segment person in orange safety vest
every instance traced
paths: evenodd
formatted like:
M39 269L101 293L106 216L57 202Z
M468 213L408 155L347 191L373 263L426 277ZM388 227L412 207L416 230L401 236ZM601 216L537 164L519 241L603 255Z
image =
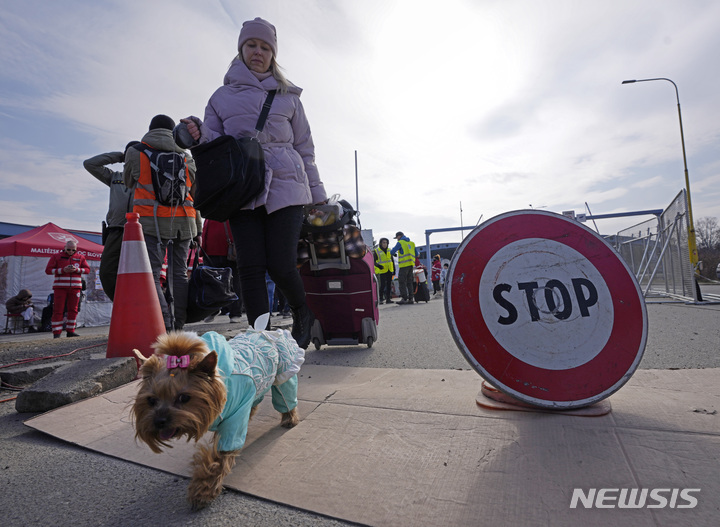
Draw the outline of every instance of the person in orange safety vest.
M203 219L193 205L193 187L195 172L195 162L174 141L172 131L175 125L174 120L165 115L156 115L151 121L149 129L139 144L129 148L126 154L123 176L126 186L135 190L133 211L139 214L152 271L165 323L166 329L182 329L185 322L188 291L187 260L191 245L200 246ZM162 196L157 195L153 182L153 170L157 170L159 156L166 156L184 164L180 175L184 177L185 189L179 189L183 193L171 204L164 204ZM166 257L171 271L168 277L168 285L173 301L169 306L160 284L160 272Z

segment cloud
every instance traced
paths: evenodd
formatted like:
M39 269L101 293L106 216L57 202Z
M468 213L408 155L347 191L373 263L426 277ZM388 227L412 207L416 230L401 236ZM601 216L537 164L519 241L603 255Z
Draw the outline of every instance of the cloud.
M107 210L108 191L106 187L87 174L82 167L82 159L72 155L59 157L45 151L10 141L0 148L0 186L3 190L4 199L11 198L12 205L1 206L7 221L37 225L62 217L68 227L97 230Z
M631 185L631 187L636 188L646 188L654 186L658 184L662 181L662 177L658 176L655 176L650 178L641 180L636 182Z

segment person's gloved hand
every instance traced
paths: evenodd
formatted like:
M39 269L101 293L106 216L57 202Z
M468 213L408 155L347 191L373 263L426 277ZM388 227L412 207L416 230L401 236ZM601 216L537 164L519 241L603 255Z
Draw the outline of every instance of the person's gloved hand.
M180 119L180 122L186 124L188 131L192 137L194 141L199 141L201 137L201 133L200 126L202 125L202 121L198 118L193 116L187 117L189 118Z

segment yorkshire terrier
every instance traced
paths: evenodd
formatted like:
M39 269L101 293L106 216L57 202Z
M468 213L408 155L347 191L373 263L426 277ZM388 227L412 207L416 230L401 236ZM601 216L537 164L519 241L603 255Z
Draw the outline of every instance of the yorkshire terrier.
M147 444L153 452L161 454L163 447L171 448L170 440L185 436L198 442L207 431L215 431L210 444L198 443L192 464L193 472L188 491L188 499L193 510L199 510L210 504L221 492L223 479L229 474L246 439L247 425L266 393L272 389L272 404L281 415L281 427L292 428L300 422L297 407L297 374L304 359L304 353L286 330L268 331L249 330L228 341L213 331L200 336L194 333L176 331L160 336L153 345L154 354L146 359L138 350L134 350L142 364L140 370L141 381L132 409L136 438Z

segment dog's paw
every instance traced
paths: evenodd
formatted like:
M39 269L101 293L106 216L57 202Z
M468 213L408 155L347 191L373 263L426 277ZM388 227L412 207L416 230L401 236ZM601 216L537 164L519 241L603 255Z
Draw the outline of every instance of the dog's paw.
M222 452L217 451L217 436L211 445L199 444L193 458L193 475L188 490L187 498L191 505L193 511L197 511L207 506L221 493L223 488L222 483L224 478L232 469L238 451Z
M188 497L188 501L190 502L191 507L191 511L197 512L203 509L209 505L213 500L208 501L200 499L195 499Z
M295 427L300 422L299 413L296 407L288 413L282 413L281 424L282 427L289 428Z
M187 498L193 511L199 511L211 504L214 499L222 492L222 484L215 480L197 480L193 479L189 485Z

